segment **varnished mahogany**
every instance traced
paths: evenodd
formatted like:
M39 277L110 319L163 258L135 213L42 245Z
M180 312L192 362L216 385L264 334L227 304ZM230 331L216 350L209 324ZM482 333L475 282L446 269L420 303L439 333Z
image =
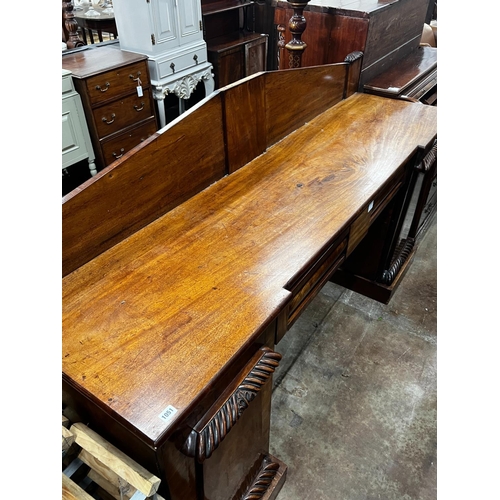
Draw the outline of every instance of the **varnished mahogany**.
M268 453L272 373L281 357L274 348L304 307L407 184L407 172L431 147L436 135L436 108L351 92L359 73L359 56L348 63L259 74L214 93L63 200L63 400L68 416L86 421L103 436L162 479L161 494L175 500L205 499L222 500L255 498L256 487L263 498L275 498L285 478L286 466Z

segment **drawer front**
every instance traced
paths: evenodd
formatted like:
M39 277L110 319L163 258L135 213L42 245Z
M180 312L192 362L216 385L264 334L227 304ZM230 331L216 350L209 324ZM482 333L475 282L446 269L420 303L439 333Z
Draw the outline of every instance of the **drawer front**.
M290 284L286 288L292 292L292 298L288 307L288 314L287 327L290 328L294 322L315 296L345 259L348 238L345 233L331 245L308 271Z
M86 83L87 87L87 91L91 104L94 105L114 99L121 96L134 93L137 95L136 89L140 78L140 84L144 90L150 85L147 64L146 60L137 63L114 69L88 79Z
M149 92L146 92L143 97L139 97L135 94L100 107L94 110L93 113L97 131L100 138L103 138L124 128L144 120L153 116L152 105Z
M206 50L202 50L202 47L198 47L186 53L166 59L158 64L159 76L160 79L173 76L187 69L195 67L199 64L207 61Z
M101 143L103 153L106 166L120 158L138 144L152 135L157 131L156 122L154 117L145 123L136 128L120 134L109 140Z
M371 224L393 198L402 186L404 171L402 171L401 175L391 182L378 192L375 196L363 209L361 213L352 224L350 229L349 242L347 252L347 256L349 256L355 248L366 235Z

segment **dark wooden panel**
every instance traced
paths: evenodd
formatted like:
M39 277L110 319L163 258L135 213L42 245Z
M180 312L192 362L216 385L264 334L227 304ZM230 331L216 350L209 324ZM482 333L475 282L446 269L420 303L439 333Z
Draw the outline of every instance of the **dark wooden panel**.
M389 54L395 49L401 47L409 42L408 53L414 48L418 47L428 4L428 0L399 0L386 9L382 10L376 15L371 15L366 46L371 48L365 55L364 67L367 68Z
M63 245L63 275L67 274L219 179L225 174L225 168L221 100L219 95L215 94L203 106L193 108L163 131L146 141L114 164L105 169L80 187L63 198L62 215ZM173 153L166 156L166 151Z
M302 68L271 72L265 74L267 146L268 147L303 125L311 118L322 112L342 100L344 93L344 86L347 69L347 65L327 65L320 67ZM294 88L293 95L288 90L289 88Z
M225 115L228 168L229 173L232 173L265 151L266 147L266 131L262 124L262 119L265 115L265 105L264 90L265 78L261 75L250 78L245 82L238 85L226 87L223 91Z
M331 29L329 34L328 53L326 61L330 63L339 62L343 61L348 54L355 51L359 51L366 52L366 40L369 24L369 20L362 17L356 17L337 15L335 16L327 16L332 18ZM311 47L311 53L315 48Z

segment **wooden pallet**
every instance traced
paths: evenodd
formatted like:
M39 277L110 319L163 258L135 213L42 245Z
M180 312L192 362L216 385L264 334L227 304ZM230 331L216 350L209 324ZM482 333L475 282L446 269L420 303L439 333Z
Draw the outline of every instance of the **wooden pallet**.
M64 421L63 416L62 437L62 447L63 457L72 447L76 447L72 461L64 469L62 475L62 500L96 500L86 491L93 482L93 490L97 491L97 498L104 499L129 500L143 500L147 498L155 500L164 500L157 492L160 483L160 479L148 471L82 423L76 423L67 428L69 423Z

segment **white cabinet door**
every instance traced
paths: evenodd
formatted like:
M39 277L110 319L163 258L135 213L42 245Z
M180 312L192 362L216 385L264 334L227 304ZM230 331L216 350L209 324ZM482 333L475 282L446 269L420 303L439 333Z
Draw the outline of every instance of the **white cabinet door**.
M180 27L180 44L183 45L194 43L202 39L203 35L201 21L201 4L199 0L178 0L177 3L178 15Z
M179 44L178 29L178 23L174 4L174 0L153 0L148 4L150 7L155 46L153 50L155 54L163 53L168 50L177 48Z

